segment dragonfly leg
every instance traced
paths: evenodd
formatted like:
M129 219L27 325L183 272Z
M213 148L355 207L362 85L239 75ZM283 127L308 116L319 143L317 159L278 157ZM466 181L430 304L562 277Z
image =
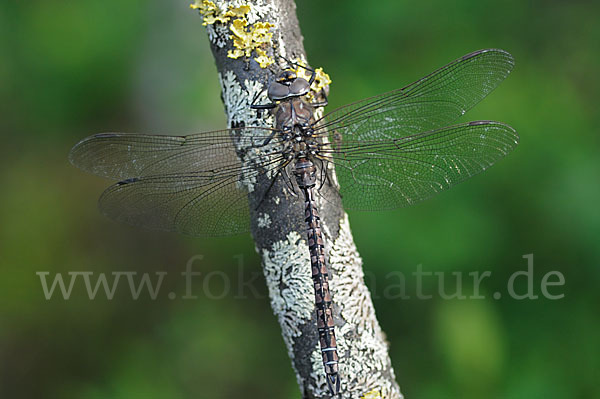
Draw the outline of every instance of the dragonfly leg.
M320 168L320 175L321 173L320 179L321 183L318 189L318 190L322 190L321 189L325 183L326 180L329 180L329 175L327 172L327 165L323 164L328 161L318 158L315 158L319 161L320 165L319 170Z
M281 170L282 169L278 170L276 176L272 179L270 184L264 195L263 195L261 200L255 209L256 210L258 210L261 206L267 197L274 184L277 179L281 174Z
M293 182L289 175L286 167L284 167L280 170L283 170L284 180L289 190L291 195L297 197L297 194L293 184ZM291 162L292 161L287 161L286 166Z
M262 116L262 110L271 109L273 109L278 105L274 103L262 104L255 104L258 100L259 96L263 94L265 90L261 90L263 91L257 93L254 97L250 106L251 109L254 109L258 111L258 117L261 118Z
M286 185L293 195L296 196L295 190L291 184L291 180L287 172L287 167L291 162L291 160L287 160L278 170L274 178L272 178L269 186L263 195L261 200L255 209L258 210L261 206L267 197L270 191L279 177L282 176L284 177L284 181Z
M324 106L328 105L328 100L327 95L324 89L321 89L321 93L324 99L324 100L319 102L311 103L312 106L316 108L321 107L326 107Z
M262 145L263 146L267 145L273 138L275 136L276 132L274 129L273 132L269 135L270 136L266 138Z
M324 99L324 100L319 102L311 103L312 106L316 108L320 107L324 107L328 104L328 100L327 95L324 89L320 89L321 93ZM311 72L311 76L308 82L310 87L313 84L316 78L316 70L297 64L296 63L297 66L302 68L310 72Z
M270 103L268 104L253 104L249 107L252 109L261 110L268 109L272 109L276 107L278 105L274 103Z
M312 84L316 78L316 72L315 70L311 68L292 61L280 55L279 57L286 61L290 66L289 70L290 69L292 69L291 66L295 66L301 68L302 68L310 72L311 72L311 76L308 82L310 86Z
M319 187L319 191L323 186L326 180L329 185L329 186L334 187L330 174L328 172L328 166L331 161L326 157L322 156L318 156L314 158L318 160L319 160L321 167L321 173L323 177L323 173L325 177L324 180L321 176L321 184Z
M311 76L308 82L310 87L313 84L316 78L316 70L289 60L282 56L278 56L289 64L291 70L291 66L294 66L305 69L311 73ZM321 89L321 92L324 99L323 101L319 102L312 103L311 105L316 108L321 107L325 107L328 103L327 95L324 89Z

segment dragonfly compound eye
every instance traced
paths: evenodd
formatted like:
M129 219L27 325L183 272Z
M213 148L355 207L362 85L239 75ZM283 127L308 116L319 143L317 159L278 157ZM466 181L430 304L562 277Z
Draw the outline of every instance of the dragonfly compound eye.
M272 101L282 100L288 97L290 91L288 86L284 84L276 82L273 82L269 85L267 94L269 99Z
M296 78L290 85L290 92L292 95L299 96L306 94L309 92L310 88L309 82L302 78Z

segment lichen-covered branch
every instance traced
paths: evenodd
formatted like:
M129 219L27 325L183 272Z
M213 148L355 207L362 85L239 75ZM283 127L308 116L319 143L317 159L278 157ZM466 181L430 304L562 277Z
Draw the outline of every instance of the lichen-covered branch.
M248 189L252 229L257 251L262 257L264 271L273 310L280 323L284 340L304 398L329 398L318 342L309 256L305 235L303 199L287 190L284 179L278 177L272 185L274 176L268 172L240 182ZM308 65L293 0L218 1L198 0L191 6L202 14L217 66L229 127L255 126L274 127L273 117L267 114L259 116L250 106L252 102L267 103L266 86L285 63L281 57ZM376 318L369 292L364 283L361 259L354 244L347 218L336 190L325 184L321 190L333 190L324 194L328 201L317 198L323 228L335 319L338 350L340 356L341 398L402 398L391 364L385 340ZM252 164L252 159L270 155L264 148L238 148L238 153L244 153L243 163ZM326 85L329 81L325 74L320 74L319 84Z

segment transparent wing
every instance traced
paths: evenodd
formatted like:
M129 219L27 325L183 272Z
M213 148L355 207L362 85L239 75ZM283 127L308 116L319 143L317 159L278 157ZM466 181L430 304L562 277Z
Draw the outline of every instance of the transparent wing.
M118 133L106 133L94 135L84 139L75 145L68 156L72 164L88 172L104 177L121 180L133 177L153 176L177 173L193 173L218 170L228 173L228 167L236 167L237 156L235 150L237 144L239 149L262 145L266 139L272 135L273 129L253 127L208 132L187 136L171 136Z
M335 164L343 203L349 209L374 210L399 208L422 201L485 170L517 146L519 138L516 132L509 126L498 122L486 121L477 121L444 128L403 138L383 141L345 140L334 144L333 148L322 150L320 154Z
M340 135L347 139L354 140L395 139L447 126L489 94L510 73L514 64L512 55L502 50L494 49L486 49L467 54L421 79L403 88L344 106L326 115L316 123L316 131L328 130L330 135Z
M200 236L211 236L241 233L249 230L249 217L247 191L239 187L237 175L216 180L209 176L191 175L171 175L169 176L147 177L129 179L109 187L101 196L99 203L102 213L117 221L146 228L178 232L189 235Z
M252 165L242 165L235 148L266 150L265 140L272 137L273 129L251 127L210 132L185 137L179 136L160 136L114 133L94 135L81 141L71 150L70 159L73 164L87 171L101 176L124 180L106 189L100 198L99 207L104 214L117 221L148 228L178 232L189 235L202 236L229 235L249 231L249 215L246 184L251 184L257 174L278 168L284 161L272 146L264 157L254 160Z

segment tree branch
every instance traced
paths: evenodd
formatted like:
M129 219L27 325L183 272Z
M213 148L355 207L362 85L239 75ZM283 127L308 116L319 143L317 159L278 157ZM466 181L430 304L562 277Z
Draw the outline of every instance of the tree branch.
M249 199L252 231L258 253L262 256L263 268L273 310L280 323L284 340L304 399L329 397L318 340L309 254L305 234L303 199L290 194L283 179L279 177L271 187L274 176L262 172L257 178L244 183L250 190ZM260 23L268 22L273 25L267 30L273 34L268 43L260 48L276 61L282 56L288 59L303 60L307 64L294 2L290 0L255 0L248 3L198 0L192 7L197 8L204 17L222 88L222 97L230 127L251 126L274 127L273 116L260 117L249 106L258 97L258 103L267 103L266 87L278 70L277 63L268 68L262 68L257 61L260 51L253 47L253 39L261 40L265 37L253 37L253 30L261 27ZM327 262L330 272L330 287L332 295L338 350L340 356L341 398L358 398L370 394L369 398L403 398L396 383L384 336L377 321L369 292L364 282L361 259L354 244L346 214L343 210L337 189L323 194L329 201L317 197L325 241ZM234 27L246 41L240 46L233 46ZM227 55L235 51L244 51L250 48L249 53L235 60ZM330 186L326 183L321 190L327 190ZM243 25L242 17L248 23Z

